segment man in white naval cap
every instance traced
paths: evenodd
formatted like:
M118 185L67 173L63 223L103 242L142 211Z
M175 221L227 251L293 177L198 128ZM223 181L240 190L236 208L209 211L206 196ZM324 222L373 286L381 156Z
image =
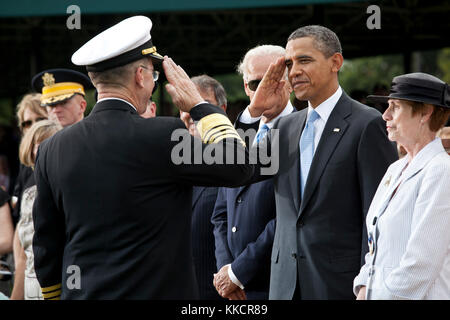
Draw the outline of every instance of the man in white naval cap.
M33 242L36 273L45 299L196 299L197 291L193 267L190 229L192 185L216 186L220 185L235 186L241 184L252 175L253 167L244 164L193 164L194 154L212 148L204 142L212 143L223 152L223 163L226 154L235 150L234 154L247 155L244 142L240 139L224 112L204 101L185 72L170 59L158 54L150 35L152 24L148 17L136 16L125 20L99 34L84 45L72 57L72 63L85 66L98 93L98 100L89 116L46 141L39 148L35 171L38 192L33 211L35 230ZM138 115L144 112L158 76L155 65L162 63L169 84L166 88L175 104L198 122L198 129L202 141L189 135L182 121L178 118L160 117L146 119ZM173 161L171 150L181 142L172 140L172 132L183 132L181 137L192 157L180 164Z

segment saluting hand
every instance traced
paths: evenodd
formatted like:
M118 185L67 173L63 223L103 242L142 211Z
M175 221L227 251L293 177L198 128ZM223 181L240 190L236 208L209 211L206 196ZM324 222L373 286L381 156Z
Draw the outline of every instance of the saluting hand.
M165 86L167 91L171 97L174 104L181 110L185 112L189 112L194 106L204 100L201 96L197 89L195 85L190 79L186 72L169 57L165 56L163 62L163 66L166 77L169 83Z
M248 109L252 117L257 117L262 115L267 110L275 108L279 109L285 107L289 98L290 91L289 86L283 78L286 70L285 59L284 57L279 57L275 63L271 63L257 89Z

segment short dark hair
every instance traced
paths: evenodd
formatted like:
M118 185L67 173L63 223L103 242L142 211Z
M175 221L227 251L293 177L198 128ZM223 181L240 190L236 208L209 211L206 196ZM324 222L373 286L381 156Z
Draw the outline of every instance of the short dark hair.
M201 75L193 77L191 79L195 85L199 87L200 89L205 91L212 90L217 101L219 105L220 106L224 105L226 106L227 105L227 101L226 94L224 87L215 79L209 76L204 74L205 75Z
M432 132L436 132L443 127L444 127L450 116L450 109L436 105L432 105L434 109L431 115L429 124L429 128ZM427 104L420 102L411 101L407 100L402 100L412 108L412 116L420 113L426 109Z
M318 25L310 25L308 26L300 27L292 33L289 37L287 41L295 40L296 39L305 37L309 37L314 39L314 47L321 52L327 58L331 57L333 54L338 53L342 54L342 48L338 36L331 30L325 27Z

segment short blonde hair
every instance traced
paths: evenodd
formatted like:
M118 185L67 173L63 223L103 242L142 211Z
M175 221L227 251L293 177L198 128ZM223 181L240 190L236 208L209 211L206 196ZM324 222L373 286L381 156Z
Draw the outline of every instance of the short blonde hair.
M28 108L33 112L38 115L44 118L47 118L48 116L46 108L42 107L41 106L41 102L40 100L41 94L37 93L32 93L24 95L22 99L17 106L17 113L16 113L19 125L20 130L22 131L22 128L20 124L24 121L24 113L27 108Z
M26 132L20 144L19 149L19 158L22 164L29 167L34 167L35 158L33 152L35 145L42 142L53 135L57 132L63 128L60 124L50 120L43 120L33 124L31 128Z

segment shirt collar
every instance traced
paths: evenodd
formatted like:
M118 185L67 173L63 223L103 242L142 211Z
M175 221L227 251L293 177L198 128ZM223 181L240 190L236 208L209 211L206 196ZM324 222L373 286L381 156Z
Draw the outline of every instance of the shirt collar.
M285 116L293 112L294 108L289 99L288 102L286 106L281 113L270 121L266 123L263 123L263 121L260 121L258 130L260 130L263 125L266 124L269 128L270 129L272 128L274 124L277 119Z
M340 86L338 86L338 88L335 93L319 105L314 109L319 115L321 119L327 122L328 119L335 106L340 98L342 94L342 90ZM308 118L313 109L309 101L308 102Z
M126 103L132 107L137 113L137 110L135 106L134 106L129 102L123 99L114 97L107 97L109 98L104 98L97 100L97 103L100 102L108 100L119 100Z

